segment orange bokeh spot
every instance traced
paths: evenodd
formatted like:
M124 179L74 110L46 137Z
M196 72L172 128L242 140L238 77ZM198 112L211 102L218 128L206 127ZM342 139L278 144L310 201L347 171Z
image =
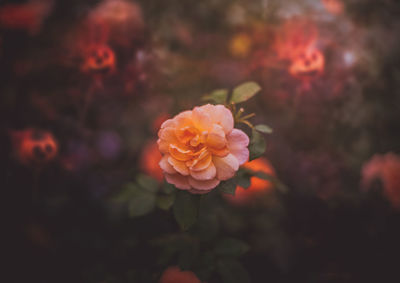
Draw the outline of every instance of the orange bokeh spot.
M244 33L239 33L234 36L231 40L229 44L229 49L232 56L239 58L244 58L248 56L251 50L252 44L252 40L248 34Z
M332 14L337 15L342 13L344 9L344 6L342 1L340 0L321 0L326 10Z
M297 57L293 59L292 63L289 68L289 73L294 77L307 81L323 73L324 69L325 63L324 55L317 49L312 48L302 53Z
M234 196L226 194L224 195L230 203L241 205L242 204L246 204L254 200L259 196L271 190L273 186L270 181L255 177L250 177L250 185L247 189L237 186L236 191ZM275 170L267 159L263 158L259 158L243 164L245 165L242 166L256 172L260 171L265 173L269 175L275 176Z
M28 130L19 131L12 133L13 142L16 155L18 159L22 164L29 165L42 165L50 161L55 158L58 152L58 143L50 132L33 129L26 129Z
M110 47L106 45L99 44L95 44L87 47L84 53L84 60L81 68L83 72L88 73L95 75L106 75L110 74L115 70L116 60L114 51Z
M159 282L162 283L201 283L201 282L193 272L189 271L182 271L177 267L168 267L163 273L161 277Z
M158 145L156 141L151 141L147 143L143 149L142 154L140 160L140 164L141 168L145 173L161 182L163 181L164 177L163 172L159 165L159 163L162 157L160 152L158 148Z

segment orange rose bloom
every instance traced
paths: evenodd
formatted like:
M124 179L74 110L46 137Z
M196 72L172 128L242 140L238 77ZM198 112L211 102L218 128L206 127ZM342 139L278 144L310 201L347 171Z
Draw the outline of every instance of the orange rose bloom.
M147 174L161 182L162 182L164 178L162 169L160 168L159 163L162 157L158 149L158 146L156 141L150 141L144 146L140 160L141 169Z
M201 283L201 282L193 272L189 271L182 271L177 267L169 267L169 268L165 270L161 277L159 282L162 283Z
M250 185L247 189L237 186L236 191L234 196L226 194L224 195L228 201L234 204L245 204L250 202L255 199L260 195L265 193L271 190L273 186L270 181L266 180L256 177L250 177ZM259 158L254 160L253 160L244 164L243 167L251 170L256 172L260 171L265 173L269 175L275 176L275 170L267 159L263 158Z
M363 166L362 171L362 188L367 189L373 180L377 178L381 179L383 186L383 191L385 196L391 203L395 208L400 208L400 157L393 153L388 153L384 155L376 155Z
M249 140L248 136L240 130L234 128L234 120L231 111L222 105L212 105L208 104L200 107L196 107L191 111L184 111L173 118L168 120L163 123L158 134L159 138L158 143L159 149L163 155L159 165L163 169L166 181L174 185L179 189L188 190L193 193L206 193L213 189L223 180L227 180L233 177L240 166L248 160L249 154L248 148Z

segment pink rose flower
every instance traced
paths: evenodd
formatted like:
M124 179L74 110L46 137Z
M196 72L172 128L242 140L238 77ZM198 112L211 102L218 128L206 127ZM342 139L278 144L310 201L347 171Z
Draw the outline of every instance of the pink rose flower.
M173 118L166 121L162 124L158 134L159 138L158 142L159 148L163 156L159 164L163 171L167 181L180 189L202 194L210 191L216 187L221 181L230 179L234 176L240 165L244 164L249 158L249 151L247 147L249 143L249 137L242 131L234 128L234 120L231 111L222 105L212 105L208 104L200 107L196 107L191 111L184 111Z

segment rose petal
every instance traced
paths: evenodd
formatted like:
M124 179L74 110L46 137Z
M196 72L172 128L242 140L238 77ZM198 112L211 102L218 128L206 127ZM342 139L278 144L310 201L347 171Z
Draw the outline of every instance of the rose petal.
M238 129L234 129L227 135L228 147L230 149L241 147L247 147L249 144L249 137L242 131Z
M239 165L241 165L245 163L249 160L249 152L248 148L243 148L241 149L235 149L230 151L232 155L234 155L238 161L239 163Z
M165 178L168 183L175 185L178 189L187 190L191 188L191 187L188 181L188 177L183 176L179 174L165 174Z
M196 158L201 158L201 156L204 156L207 152L207 147L203 146L205 147L203 147L199 150L195 152L191 152L190 155L195 158L198 157Z
M210 113L208 111L204 111L204 109L200 107L195 107L192 112L193 124L194 126L202 132L203 131L208 131L211 127L212 125L210 117Z
M159 130L158 135L160 139L170 143L177 143L178 141L176 137L175 130L176 129L171 127L167 127Z
M190 150L186 150L179 147L174 144L170 144L169 147L169 152L171 156L180 161L187 161L191 159L192 158L190 154L191 154L191 152Z
M228 144L228 148L233 155L238 159L240 165L241 165L248 161L249 155L249 151L247 147L249 143L249 137L242 131L237 129L233 129L229 135L227 137Z
M175 126L175 120L173 119L169 119L167 120L162 123L160 128L162 129L167 127L171 127L174 128Z
M192 163L190 167L190 170L195 171L200 171L205 169L209 166L212 161L212 156L208 152L204 152L204 154L202 154L195 160Z
M227 156L230 152L228 148L224 147L226 148L220 149L207 148L209 149L207 150L215 156L222 157L223 157Z
M190 177L190 176L188 177L189 183L194 189L201 190L210 190L216 187L220 182L219 180L215 179L204 181L200 181Z
M177 160L171 156L168 159L168 163L179 173L185 176L189 175L189 170L184 162Z
M160 152L164 154L169 153L169 143L163 140L159 139L158 140L157 142Z
M205 169L201 171L190 171L190 174L194 179L199 180L210 180L216 177L216 168L212 162L211 162L209 166Z
M217 170L217 178L220 180L226 180L232 178L235 174L239 167L239 162L237 158L232 154L228 154L227 156L221 158L219 157L214 156L213 158L213 162Z
M185 144L189 141L195 137L196 137L197 133L196 129L194 127L186 126L185 127L179 128L178 127L175 131L176 136L180 142Z
M207 145L210 147L217 149L221 149L225 147L226 143L225 133L223 129L220 125L214 124L212 129L208 135L207 140Z
M173 118L175 122L175 128L180 128L188 126L193 126L192 115L192 111L188 110L188 111L181 112L181 113L177 115Z
M164 172L171 174L175 174L176 172L176 170L170 165L168 161L169 155L164 155L161 160L160 159L159 165Z
M234 125L234 121L232 113L229 109L222 105L212 105L209 104L202 106L210 115L212 123L215 123L220 125L223 129L226 134L227 134L232 131Z

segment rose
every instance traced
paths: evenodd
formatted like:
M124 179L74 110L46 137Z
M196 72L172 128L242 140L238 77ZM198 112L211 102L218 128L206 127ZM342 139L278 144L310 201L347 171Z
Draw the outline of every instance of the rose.
M168 267L163 273L161 277L159 282L162 283L201 283L200 281L194 273L190 271L182 271L177 267Z
M173 118L166 121L162 124L158 134L159 138L158 143L159 149L163 155L159 165L163 169L166 181L174 185L179 189L188 190L193 193L206 193L215 188L221 181L231 179L240 166L248 160L249 154L248 148L249 140L248 136L242 131L234 128L234 120L231 111L222 105L212 105L208 104L200 107L196 107L191 111L184 111Z

